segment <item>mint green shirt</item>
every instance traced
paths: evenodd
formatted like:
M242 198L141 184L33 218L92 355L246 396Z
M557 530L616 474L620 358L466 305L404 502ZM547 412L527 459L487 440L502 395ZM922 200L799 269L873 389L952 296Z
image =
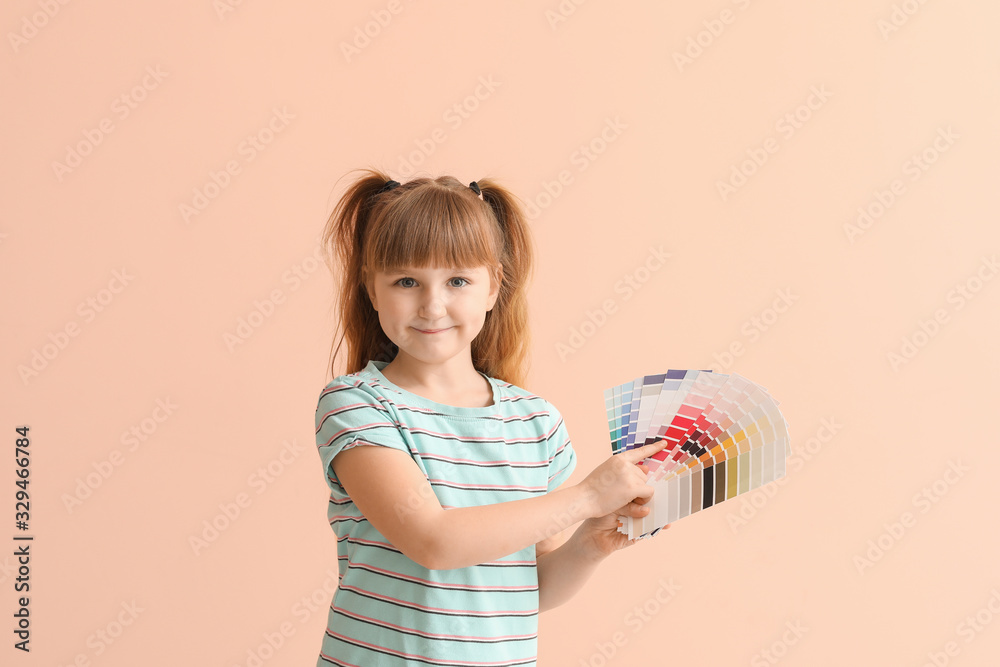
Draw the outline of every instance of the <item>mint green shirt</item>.
M386 446L406 452L424 474L443 508L478 506L535 497L554 490L572 474L577 459L561 415L547 400L515 385L482 374L492 386L493 404L487 407L454 407L431 401L394 385L380 373L388 362L371 360L363 370L334 378L320 393L316 413L317 446L330 494L328 517L337 539L339 583L332 600L317 666L342 665L460 665L478 666L535 665L537 656L538 584L534 545L490 562L451 570L430 570L416 563L395 547L362 515L336 477L330 462L338 452L357 446Z

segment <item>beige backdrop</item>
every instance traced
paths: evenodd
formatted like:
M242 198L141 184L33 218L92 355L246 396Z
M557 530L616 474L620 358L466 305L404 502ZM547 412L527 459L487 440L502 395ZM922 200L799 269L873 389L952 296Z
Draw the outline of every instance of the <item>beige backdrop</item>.
M611 454L602 390L641 375L683 367L735 372L762 384L779 400L792 434L788 479L676 523L670 530L609 558L572 602L540 617L541 665L988 665L1000 651L1000 542L997 538L998 259L997 213L998 5L992 2L725 0L695 3L536 2L499 4L390 1L356 3L213 1L156 4L18 0L4 4L2 277L4 480L0 602L4 665L314 665L336 576L336 541L325 519L327 490L314 448L313 416L333 333L331 276L316 260L320 230L355 167L382 166L397 180L449 172L464 181L498 176L529 204L540 255L532 296L534 348L529 387L561 408L580 458L573 484ZM17 534L31 534L29 655L13 649ZM15 431L30 426L29 530L15 529Z

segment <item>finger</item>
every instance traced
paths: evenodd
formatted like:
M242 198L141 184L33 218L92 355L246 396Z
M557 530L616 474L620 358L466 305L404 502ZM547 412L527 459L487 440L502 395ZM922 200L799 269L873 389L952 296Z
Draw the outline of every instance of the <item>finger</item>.
M669 444L664 438L654 443L628 450L616 455L624 457L629 462L638 462L651 456L662 449Z
M651 512L651 508L645 506L641 503L633 501L620 508L617 513L621 515L639 518L646 516Z

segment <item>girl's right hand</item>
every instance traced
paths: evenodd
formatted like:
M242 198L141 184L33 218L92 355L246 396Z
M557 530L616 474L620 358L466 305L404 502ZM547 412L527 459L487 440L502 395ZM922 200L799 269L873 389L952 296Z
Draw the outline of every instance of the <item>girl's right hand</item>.
M656 442L613 455L590 473L580 484L586 490L590 503L590 517L600 517L619 509L638 498L648 500L653 494L654 488L646 483L647 474L645 466L641 466L641 461L653 455L669 443L665 440L660 440Z

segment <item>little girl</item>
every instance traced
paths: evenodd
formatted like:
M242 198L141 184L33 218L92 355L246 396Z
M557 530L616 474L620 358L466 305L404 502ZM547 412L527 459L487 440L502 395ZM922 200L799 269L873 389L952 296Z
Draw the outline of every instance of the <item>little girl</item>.
M337 538L339 584L332 601L317 666L486 665L536 665L538 613L566 602L586 581L603 558L634 543L616 530L619 516L643 517L652 492L642 461L663 448L663 441L611 456L578 484L561 486L576 467L576 455L559 411L547 400L522 387L529 343L527 293L533 258L530 231L518 201L497 182L485 179L467 186L452 177L418 178L401 185L378 170L365 169L337 204L322 235L338 277L341 342L347 338L348 373L334 378L320 393L315 420L318 450L330 491L328 518Z

